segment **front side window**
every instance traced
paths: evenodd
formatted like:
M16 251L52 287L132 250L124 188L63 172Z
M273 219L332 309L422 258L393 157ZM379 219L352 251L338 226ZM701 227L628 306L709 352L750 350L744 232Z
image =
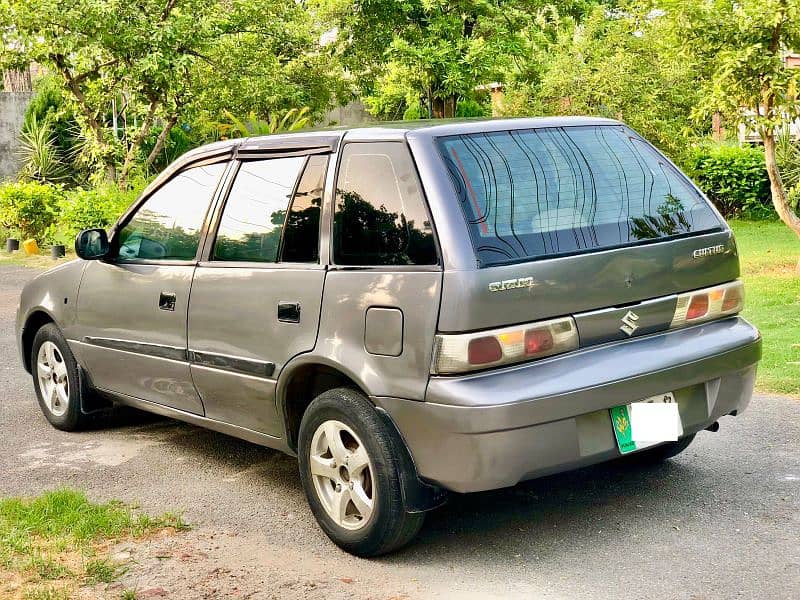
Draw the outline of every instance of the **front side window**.
M347 143L343 148L336 188L336 203L334 219L334 262L343 265L430 265L438 263L430 220L425 207L421 188L412 159L404 143L396 142Z
M119 259L124 261L147 260L194 260L198 249L202 225L212 197L225 167L224 162L186 169L171 179L157 190L147 199L119 232Z
M300 172L306 159L301 156L252 161L242 163L230 192L222 214L213 253L213 260L275 263L277 259L288 206Z
M716 214L692 185L665 158L633 131L623 126L599 125L502 131L441 137L437 141L442 156L451 175L482 266L622 246L712 230L721 226Z

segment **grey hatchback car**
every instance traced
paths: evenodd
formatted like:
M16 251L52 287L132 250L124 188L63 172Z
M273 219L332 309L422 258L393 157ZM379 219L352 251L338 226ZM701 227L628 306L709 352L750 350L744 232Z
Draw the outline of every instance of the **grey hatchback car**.
M760 333L739 316L744 297L733 233L697 187L650 144L620 122L595 118L545 118L413 124L290 134L219 142L190 151L164 171L109 231L88 229L76 238L77 259L38 276L23 290L17 318L18 347L45 416L57 429L76 430L120 403L178 419L298 456L301 481L313 512L324 532L343 549L364 557L389 552L414 538L427 511L445 502L447 493L488 490L630 454L630 459L663 460L684 450L700 430L717 430L720 417L742 413L750 401L761 348Z

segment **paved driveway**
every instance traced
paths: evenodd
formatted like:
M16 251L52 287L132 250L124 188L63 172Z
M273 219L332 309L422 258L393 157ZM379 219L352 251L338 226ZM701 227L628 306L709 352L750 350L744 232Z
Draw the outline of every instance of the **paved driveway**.
M36 272L20 268L0 268L0 495L32 494L58 486L83 487L93 499L117 498L156 512L183 510L194 531L126 550L137 560L124 584L175 598L238 596L296 598L506 598L800 598L800 400L759 395L741 417L723 419L719 433L703 433L683 456L650 469L608 465L538 480L500 491L453 497L447 506L430 514L418 541L400 553L374 561L358 560L339 551L317 529L303 497L294 460L273 451L174 421L131 414L106 429L70 435L52 429L38 412L29 376L19 367L13 341L13 316L20 287Z

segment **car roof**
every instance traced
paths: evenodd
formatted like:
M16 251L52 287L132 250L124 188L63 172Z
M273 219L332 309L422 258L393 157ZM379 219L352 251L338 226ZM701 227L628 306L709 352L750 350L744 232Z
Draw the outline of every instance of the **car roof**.
M144 191L142 195L148 195L181 169L192 163L228 158L240 155L250 157L261 155L283 156L335 151L344 137L348 141L399 141L408 138L427 138L518 129L596 125L620 125L620 121L598 117L574 116L556 116L551 117L436 119L428 119L408 121L380 122L355 126L337 126L260 136L238 138L210 143L188 151L167 167Z

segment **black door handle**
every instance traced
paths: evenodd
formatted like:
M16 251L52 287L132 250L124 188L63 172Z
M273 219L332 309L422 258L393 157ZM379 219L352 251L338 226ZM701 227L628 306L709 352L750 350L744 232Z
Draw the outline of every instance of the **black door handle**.
M176 294L168 292L161 292L159 299L159 309L167 311L175 311L176 303Z
M299 323L300 319L300 304L296 302L278 302L278 322Z

